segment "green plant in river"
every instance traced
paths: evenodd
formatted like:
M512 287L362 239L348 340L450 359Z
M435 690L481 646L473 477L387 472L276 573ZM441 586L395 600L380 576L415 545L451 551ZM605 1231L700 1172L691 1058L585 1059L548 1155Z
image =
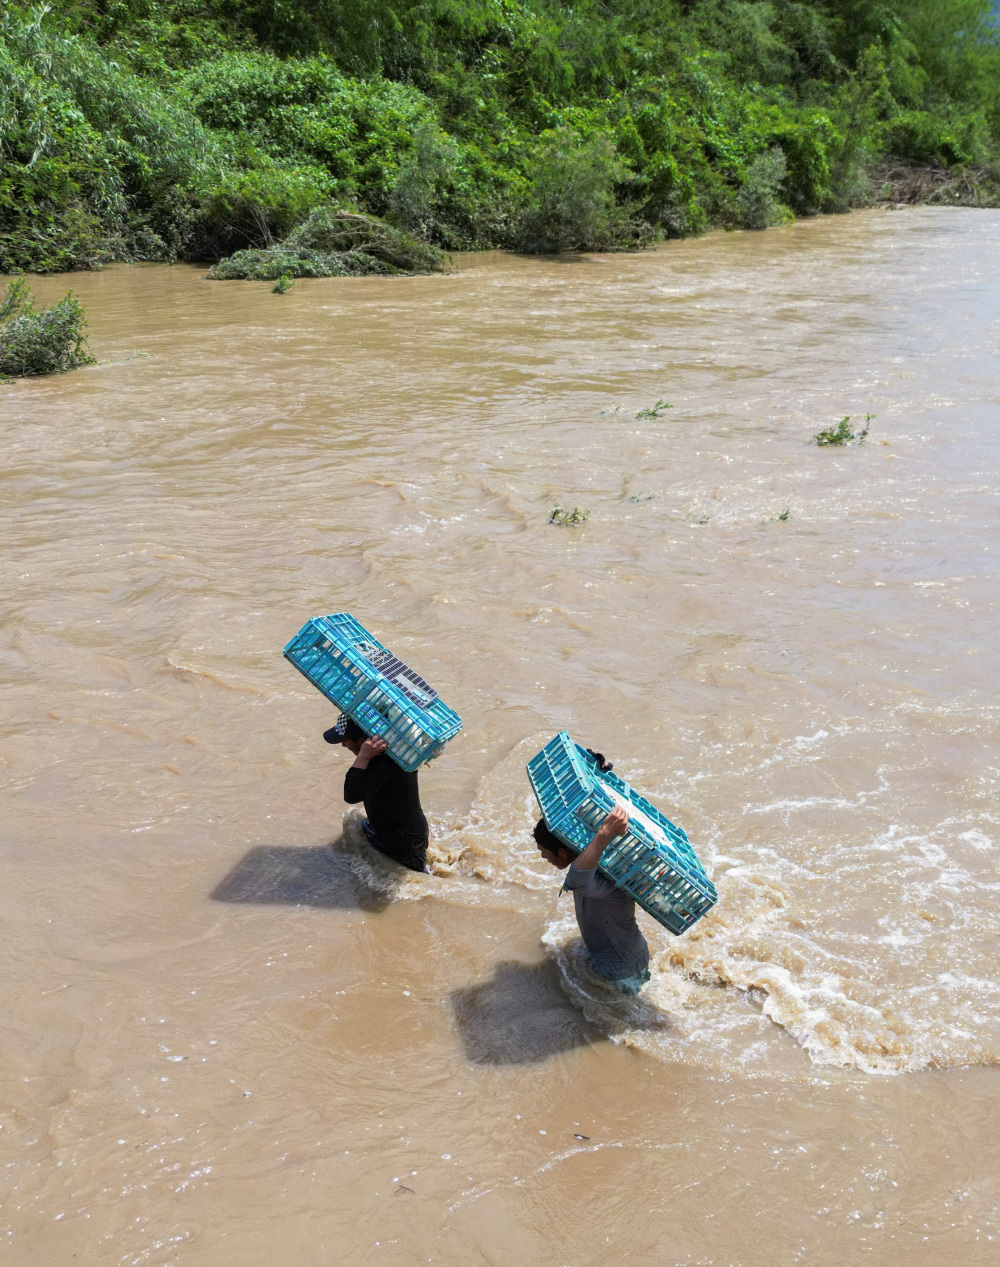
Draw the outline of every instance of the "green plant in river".
M851 416L844 416L836 426L817 433L814 438L818 446L846 445L854 439L854 434L849 425Z
M636 418L640 420L656 419L665 411L673 408L672 404L665 402L661 397L653 406L641 409L636 413Z
M32 294L24 278L15 278L8 285L5 297L0 307L0 377L34 376L62 372L95 362L86 351L86 319L80 302L71 292L52 307L35 308Z
M315 208L305 221L281 242L269 247L240 250L212 267L207 275L210 280L277 280L283 278L353 276L371 274L395 275L447 271L451 260L445 252L373 217L341 210Z
M272 288L272 293L281 294L287 293L294 287L294 282L292 278L286 274L282 274L277 280Z
M571 511L556 505L550 515L549 523L561 526L574 525L587 522L590 516L590 512L574 506Z
M856 433L850 428L850 416L844 416L836 426L817 433L814 437L815 442L820 446L843 446L852 442L863 443L869 431L871 422L875 415L867 413L864 420L865 426Z

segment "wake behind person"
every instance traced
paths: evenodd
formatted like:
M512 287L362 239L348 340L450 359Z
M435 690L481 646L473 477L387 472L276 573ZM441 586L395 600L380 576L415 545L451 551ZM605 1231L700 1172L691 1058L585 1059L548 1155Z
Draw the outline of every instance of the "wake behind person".
M366 816L361 825L369 844L382 855L414 871L427 872L428 824L420 804L417 773L404 771L386 752L386 744L382 739L369 737L356 722L342 715L336 725L323 734L328 743L342 745L355 755L355 761L345 774L344 799L349 805L363 802Z
M606 817L585 850L576 855L550 831L542 819L536 824L533 835L543 858L557 869L568 871L562 889L573 893L577 921L593 972L625 995L636 995L650 978L648 946L636 922L634 900L596 870L602 855L612 838L626 833L629 821L627 810L618 807Z

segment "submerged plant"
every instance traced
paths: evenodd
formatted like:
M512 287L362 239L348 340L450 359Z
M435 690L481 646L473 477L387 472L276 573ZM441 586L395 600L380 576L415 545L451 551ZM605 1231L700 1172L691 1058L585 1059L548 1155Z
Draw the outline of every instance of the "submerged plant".
M95 362L85 349L87 338L85 331L87 323L80 301L70 292L51 308L36 308L26 280L20 276L10 282L0 309L0 377L34 376L62 372Z
M561 526L581 524L588 521L590 514L589 510L581 510L575 506L570 511L557 505L553 509L551 513L549 523Z
M656 419L665 411L673 408L672 404L668 403L661 398L652 406L637 411L636 418L640 420L649 419Z
M272 293L279 294L284 294L289 292L294 286L294 282L292 278L286 274L282 274L277 280L272 288Z
M820 446L839 446L846 445L852 442L863 443L870 428L870 423L876 415L867 413L864 420L864 427L856 433L850 428L850 416L844 416L836 426L817 433L814 437L815 442Z

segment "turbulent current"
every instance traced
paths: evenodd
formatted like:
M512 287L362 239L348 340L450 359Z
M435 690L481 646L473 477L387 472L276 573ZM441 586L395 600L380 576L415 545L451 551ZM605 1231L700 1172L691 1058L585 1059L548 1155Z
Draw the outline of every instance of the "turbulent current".
M546 259L469 255L446 277L304 281L281 297L261 283L209 283L192 267L134 266L75 276L99 364L61 377L0 384L2 541L0 748L3 812L0 1260L28 1267L65 1263L242 1264L715 1264L996 1262L1000 1155L1000 832L997 670L1000 455L1000 213L922 209L819 219L760 234L716 234L637 255ZM687 833L718 887L719 905L679 939L642 916L654 975L638 1001L613 995L586 970L569 899L535 849L525 761L560 729L596 749ZM432 875L401 874L372 853L341 796L346 755L321 741L336 711L281 658L281 647L310 615L349 610L463 715L464 731L420 777L432 834ZM865 443L820 448L811 439L847 415ZM555 506L588 512L580 523L550 524ZM67 288L54 277L34 284L46 301Z

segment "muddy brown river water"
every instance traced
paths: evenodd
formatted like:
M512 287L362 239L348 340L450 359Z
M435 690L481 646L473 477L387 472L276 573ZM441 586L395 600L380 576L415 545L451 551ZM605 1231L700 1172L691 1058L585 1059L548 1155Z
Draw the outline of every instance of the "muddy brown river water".
M1000 1263L1000 833L997 672L1000 445L1000 213L924 209L815 220L762 234L713 235L641 255L552 260L470 255L450 277L301 282L284 297L257 283L207 283L195 267L124 266L70 279L86 305L98 365L54 379L0 384L2 891L0 1081L0 1260L24 1267L82 1264L523 1267ZM557 875L533 854L524 760L560 728L596 748L687 831L719 885L719 906L681 939L647 922L654 976L637 1005L612 1004L588 981ZM281 659L281 647L310 615L348 609L441 690L466 728L420 781L435 838L433 875L399 877L368 854L340 796L346 756L320 740L335 710ZM875 414L865 445L824 449L808 443L821 426ZM585 525L549 526L554 505L590 510ZM43 300L65 292L65 277L34 283Z

